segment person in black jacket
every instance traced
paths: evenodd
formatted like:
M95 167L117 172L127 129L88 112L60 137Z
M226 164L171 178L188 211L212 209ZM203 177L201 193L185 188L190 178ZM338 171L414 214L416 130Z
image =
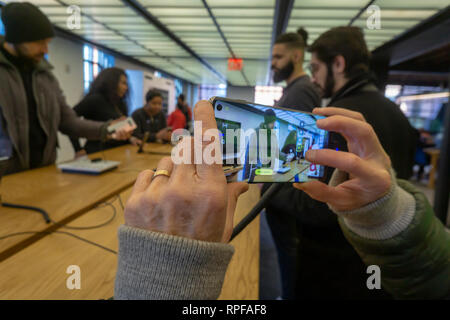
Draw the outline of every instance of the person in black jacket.
M128 115L128 109L126 101L128 93L128 86L127 77L125 71L116 67L102 70L91 84L88 94L74 108L75 112L86 119L100 121L110 121L112 122L124 120ZM138 144L137 139L133 137L126 141L108 141L104 143L97 141L88 140L82 148L77 138L70 138L76 153L76 157L88 154L123 145L129 143Z
M137 127L133 134L137 138L142 140L148 131L149 135L147 142L170 142L171 140L172 129L167 126L166 118L162 110L163 99L161 93L155 89L150 89L146 95L146 103L143 107L138 109L133 112L132 117L135 122Z
M307 42L308 34L303 28L299 28L296 33L286 33L279 36L273 45L271 66L273 73L273 78L274 82L286 81L286 86L283 90L283 96L276 102L276 106L307 112L311 112L316 107L320 107L320 92L312 83L309 77L303 68L305 50L307 46ZM296 217L282 210L277 212L270 211L270 204L277 199L270 199L268 209L265 216L276 244L281 274L282 288L282 299L294 299L298 265L297 256L297 251L299 240L297 235L298 231ZM285 184L278 194L289 193L293 188L291 184ZM262 190L263 192L267 190L270 184L265 184Z
M329 105L348 109L362 113L367 122L372 125L383 147L390 157L398 178L408 179L411 174L417 135L399 107L386 98L377 89L369 72L370 55L361 30L355 27L338 27L330 30L321 35L308 49L312 54L310 65L312 80L321 90L324 98L330 98ZM299 240L297 248L298 276L295 287L295 298L365 299L390 298L383 290L368 290L366 285L367 275L365 266L356 252L346 240L341 232L336 217L332 216L328 206L311 198L306 194L289 186L273 197L266 209L269 214L287 213L297 218ZM283 242L274 234L274 239L278 249L283 246ZM338 148L346 151L346 145L344 141Z

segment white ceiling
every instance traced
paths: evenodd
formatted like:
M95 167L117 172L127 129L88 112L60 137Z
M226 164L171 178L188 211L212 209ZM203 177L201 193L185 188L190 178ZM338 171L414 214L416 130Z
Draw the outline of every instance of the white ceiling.
M120 0L29 0L46 13L54 24L64 29L68 29L66 23L68 17L67 6L78 5L83 13L81 30L68 30L82 37L127 55L184 79L199 84L222 84L224 80L233 85L263 85L267 84L275 5L275 0L206 0L208 5L233 53L244 61L243 71L227 71L227 61L232 55L202 0L140 0L136 1L142 6L211 67L218 72L213 71L202 63L176 42ZM448 0L376 0L373 4L381 8L381 30L371 30L366 27L367 13L366 11L352 24L363 28L368 46L372 50L402 33L448 5ZM312 43L321 33L335 26L347 25L356 14L367 4L367 0L295 0L287 27L287 32L294 32L300 25L310 33L308 43ZM304 62L308 64L308 53Z

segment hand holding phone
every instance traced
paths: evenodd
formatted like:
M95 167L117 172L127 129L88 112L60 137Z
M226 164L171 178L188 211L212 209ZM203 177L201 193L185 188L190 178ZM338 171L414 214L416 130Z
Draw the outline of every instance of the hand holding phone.
M137 127L133 119L130 117L127 118L122 120L123 116L122 118L118 119L110 124L107 129L110 134L111 138L115 140L126 140L130 139L132 133Z

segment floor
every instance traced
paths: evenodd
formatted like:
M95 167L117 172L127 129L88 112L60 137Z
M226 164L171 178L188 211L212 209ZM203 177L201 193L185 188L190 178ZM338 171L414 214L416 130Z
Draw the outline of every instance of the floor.
M281 283L277 258L277 254L270 230L266 220L266 214L263 210L261 214L260 225L260 287L259 291L261 300L272 300L279 299L281 295ZM427 181L419 181L411 180L411 182L425 194L432 205L433 205L434 194L434 190L427 187ZM447 216L447 226L450 227L450 202L449 204L449 210Z

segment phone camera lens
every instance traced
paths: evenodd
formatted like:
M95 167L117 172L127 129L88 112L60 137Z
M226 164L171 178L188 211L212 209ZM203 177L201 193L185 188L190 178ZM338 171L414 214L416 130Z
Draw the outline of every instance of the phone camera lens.
M223 107L221 106L223 105L219 104L217 106L217 110L220 111L221 111Z

